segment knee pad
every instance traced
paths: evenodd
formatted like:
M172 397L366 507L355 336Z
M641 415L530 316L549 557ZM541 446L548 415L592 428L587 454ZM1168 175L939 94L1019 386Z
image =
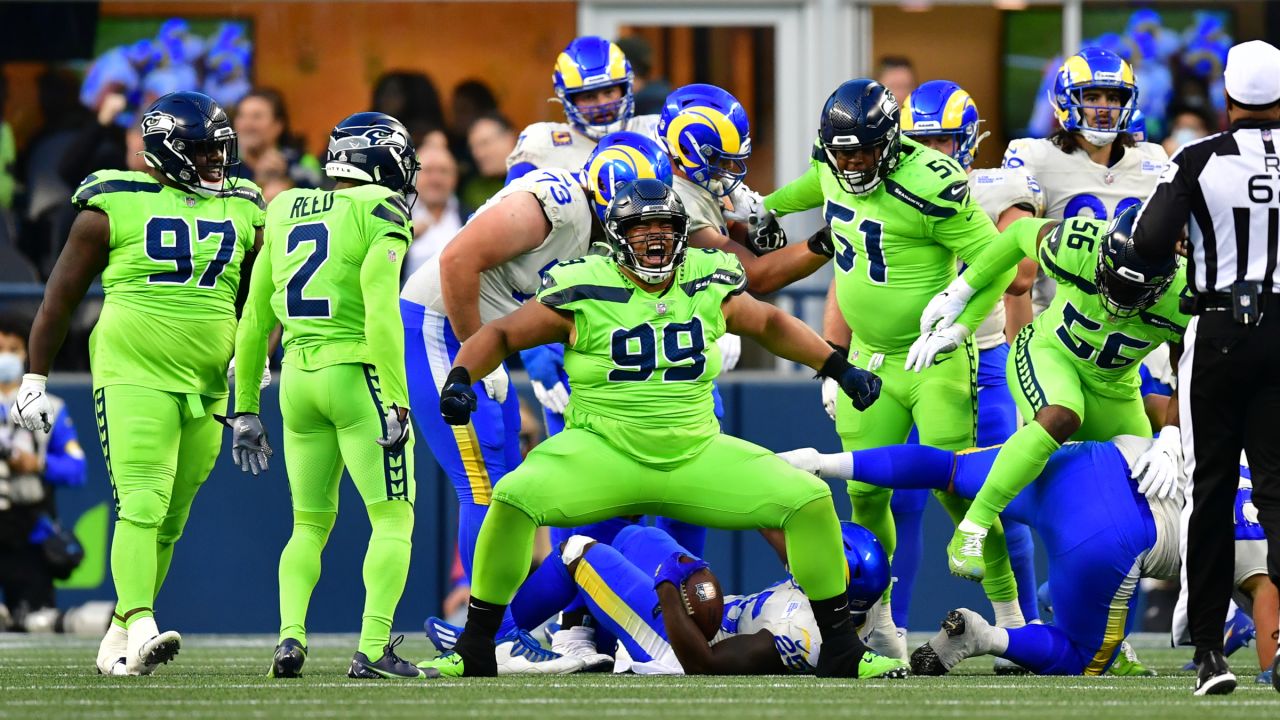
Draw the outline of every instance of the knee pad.
M166 495L152 490L136 490L120 497L118 505L118 518L140 527L147 528L158 528L163 522L167 514L169 499Z
M582 535L574 535L565 541L563 549L561 553L561 560L566 567L582 557L588 546L596 541L589 537Z

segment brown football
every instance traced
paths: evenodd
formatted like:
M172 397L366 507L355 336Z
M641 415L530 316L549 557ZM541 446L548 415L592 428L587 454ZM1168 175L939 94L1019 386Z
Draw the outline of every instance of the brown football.
M708 641L714 638L720 629L724 607L723 596L719 582L710 569L704 568L692 574L681 588L682 598L686 610Z

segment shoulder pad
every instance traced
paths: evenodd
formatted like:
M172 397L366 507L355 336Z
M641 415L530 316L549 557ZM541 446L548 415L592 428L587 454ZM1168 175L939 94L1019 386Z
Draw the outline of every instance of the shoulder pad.
M157 193L163 189L163 184L145 173L133 171L102 170L85 177L71 199L73 204L78 210L87 207L99 207L108 194L136 192Z
M690 297L705 290L718 287L726 296L739 294L745 290L747 285L747 278L740 261L733 255L713 248L688 248L685 261L686 266L683 280L678 287Z
M1034 165L1040 158L1043 148L1043 143L1049 142L1048 140L1033 138L1020 138L1010 141L1003 158L1002 167L1009 168L1019 168L1029 164Z
M251 181L242 179L237 181L236 185L230 192L229 197L245 200L252 203L260 210L265 210L267 205L265 201L260 187Z
M568 310L575 303L582 301L592 301L625 303L630 300L633 290L620 284L617 280L618 275L611 266L612 259L597 255L588 255L580 258L560 262L550 268L543 274L541 288L537 296L538 301L550 307Z

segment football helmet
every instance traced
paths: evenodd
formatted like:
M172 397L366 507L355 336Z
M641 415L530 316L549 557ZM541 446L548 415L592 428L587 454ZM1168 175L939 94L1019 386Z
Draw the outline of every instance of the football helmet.
M658 283L667 279L684 259L687 247L687 214L680 198L669 185L655 178L641 178L618 187L606 211L604 227L615 262L649 283ZM646 250L641 256L637 254L626 231L637 223L668 219L673 226L672 235L668 237L663 233L651 233L645 236Z
M1124 210L1111 221L1101 244L1095 279L1095 284L1104 308L1114 317L1125 318L1135 316L1157 303L1171 283L1178 270L1178 256L1171 253L1163 260L1151 262L1138 255L1132 239L1132 234L1141 206L1135 205Z
M1119 133L1128 132L1134 111L1137 106L1138 91L1131 66L1115 53L1098 47L1089 47L1068 58L1058 70L1050 99L1059 125L1068 132L1078 132L1093 145L1104 146L1112 143ZM1123 102L1119 108L1111 106L1085 105L1083 98L1084 91L1098 88L1108 88L1120 90ZM1112 120L1107 127L1092 127L1085 117L1085 110L1110 110Z
M657 142L645 135L628 131L610 133L601 139L589 157L582 172L582 183L599 219L603 222L617 187L625 183L644 178L654 178L669 186L672 184L672 169L670 159L664 149Z
M657 125L658 136L664 141L673 160L693 182L718 197L728 196L742 181L747 171L747 161L751 152L750 126L746 112L736 98L717 86L706 84L692 84L677 89L667 97Z
M875 189L898 165L901 146L899 122L900 112L898 103L891 92L881 84L869 79L855 79L844 83L826 100L820 120L818 141L821 159L828 164L841 187L848 192L855 194L866 194ZM870 168L863 170L842 170L836 153L872 148L878 155Z
M562 103L566 117L571 125L587 136L597 140L609 133L625 129L634 112L633 77L632 67L619 47L606 39L596 36L585 36L573 39L558 56L553 73L553 82L556 98ZM572 100L577 93L621 85L622 97L617 100L579 108Z
M326 175L332 179L376 184L400 193L411 206L416 196L416 177L420 167L414 144L405 126L397 119L384 113L374 112L360 112L345 118L331 131L324 166Z
M855 613L864 613L880 600L891 581L891 568L888 556L879 540L871 531L854 522L842 521L841 526L842 538L849 571L849 587L848 592L850 607Z
M954 150L951 154L966 170L971 166L979 144L988 133L979 134L980 117L976 105L969 94L956 84L946 80L933 80L920 85L907 98L902 109L901 122L902 132L909 137L934 136L940 135L949 136L954 139Z
M187 190L204 195L219 195L229 193L234 187L234 179L228 180L228 169L239 163L237 136L225 112L220 105L207 95L192 91L168 93L154 101L143 114L140 125L144 148L141 154L147 164Z

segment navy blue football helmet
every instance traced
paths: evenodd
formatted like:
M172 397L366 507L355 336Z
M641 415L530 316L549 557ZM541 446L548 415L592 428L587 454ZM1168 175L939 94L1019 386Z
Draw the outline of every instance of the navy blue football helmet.
M202 194L225 194L234 188L234 180L228 180L228 168L239 163L237 136L225 112L218 103L208 96L194 91L172 92L159 98L144 112L140 125L144 146L142 155L146 163L185 189Z
M1173 281L1179 267L1178 256L1172 253L1158 261L1149 261L1139 256L1131 238L1140 209L1140 205L1133 205L1122 212L1111 221L1102 240L1096 273L1095 284L1104 308L1114 317L1132 317L1156 304Z
M897 167L901 146L899 104L890 91L879 83L869 79L855 79L844 83L826 100L820 121L819 134L821 157L829 166L843 189L854 194L865 194L871 192ZM861 170L843 170L836 156L869 149L876 153L874 162L869 168Z
M684 260L688 241L688 216L683 204L676 192L665 181L655 178L640 178L617 187L608 206L603 224L615 262L648 283L655 284L666 280ZM651 233L646 236L645 254L637 255L626 233L631 226L654 220L668 220L673 226L672 236L665 237L660 233Z
M864 527L852 522L844 521L840 523L845 554L849 570L849 585L848 594L851 610L856 613L865 613L880 600L891 581L890 561L881 543L873 533Z
M332 179L380 185L401 194L411 205L416 197L416 179L420 166L414 144L406 127L396 118L381 112L360 112L345 118L331 132L325 162L325 174Z

